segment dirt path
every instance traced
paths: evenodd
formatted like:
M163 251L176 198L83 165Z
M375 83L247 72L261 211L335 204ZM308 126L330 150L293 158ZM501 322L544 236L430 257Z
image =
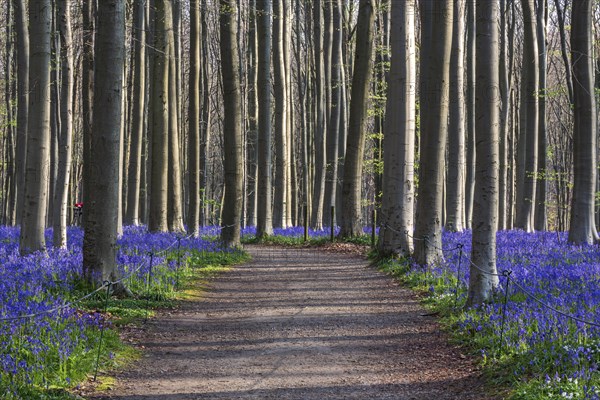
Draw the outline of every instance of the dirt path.
M116 387L108 393L92 395L88 398L139 400L227 399L488 399L481 387L482 380L471 362L449 344L432 316L427 316L412 292L398 286L388 277L369 267L364 259L350 255L326 253L311 249L296 250L251 246L249 250L255 260L236 268L214 280L203 300L186 302L181 309L151 321L139 344L145 348L145 357L131 369L118 375Z

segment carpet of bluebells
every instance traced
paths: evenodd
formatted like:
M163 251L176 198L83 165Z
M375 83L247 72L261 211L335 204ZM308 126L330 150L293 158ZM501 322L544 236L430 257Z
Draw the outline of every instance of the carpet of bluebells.
M1 398L21 398L24 387L48 387L69 385L71 366L75 357L92 360L98 346L98 334L92 334L108 323L99 312L83 312L78 298L73 295L82 292L76 288L82 273L82 254L83 230L71 227L68 231L68 249L48 248L46 252L38 252L22 258L18 252L19 230L12 227L0 227L0 392L4 393ZM144 227L126 227L118 245L118 267L120 276L133 280L145 281L156 265L164 265L168 268L179 268L178 260L172 256L173 252L183 256L190 251L219 251L218 242L199 238L178 236L171 233L148 233ZM52 243L52 233L50 229L46 234L46 243Z
M460 313L453 325L462 338L479 348L484 361L500 368L504 364L505 372L511 375L510 384L518 387L512 397L521 399L548 398L599 399L600 367L600 248L596 246L576 246L567 244L567 233L504 231L497 234L497 268L501 278L496 300L469 312ZM471 244L471 231L457 233L444 232L445 263L430 270L441 285L431 285L432 296L445 297L459 305L466 295L466 290L453 290L453 286L466 288L469 277L469 259ZM446 288L442 293L435 286Z

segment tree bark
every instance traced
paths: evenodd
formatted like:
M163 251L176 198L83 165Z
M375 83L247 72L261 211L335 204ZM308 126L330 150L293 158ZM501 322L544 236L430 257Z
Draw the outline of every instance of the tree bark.
M420 94L421 98L421 125L420 167L415 237L419 239L415 244L415 260L422 265L432 264L443 259L441 237L442 222L444 157L447 140L447 121L449 109L449 71L452 35L453 0L421 0L422 37Z
M546 35L546 25L547 15L546 0L538 0L538 5L536 13L537 25L537 39L539 54L539 88L538 100L539 104L538 125L538 155L535 210L534 217L534 229L540 231L545 231L547 228L547 209L546 205L548 181L547 160L546 154L547 144L546 109L547 56Z
M361 199L361 193L364 149L366 136L367 106L372 70L373 40L375 15L375 4L373 0L360 0L359 11L356 32L356 46L352 87L349 125L342 191L342 210L339 236L343 238L363 235Z
M236 3L232 0L220 0L221 10L219 20L221 39L220 45L221 63L221 69L223 84L224 119L223 130L225 189L223 206L221 239L224 245L236 247L240 245L240 222L242 214L243 178L243 157L241 109L241 92L238 72L239 64L236 20L237 10Z
M568 241L574 244L591 244L599 240L594 215L594 207L596 188L596 154L597 148L596 127L597 121L594 90L592 15L592 0L577 0L572 4L571 56L574 90L574 127L573 134L574 170L573 195L571 205L571 214Z
M74 86L73 65L73 48L71 26L70 0L65 0L58 3L59 34L61 46L60 51L61 71L61 79L60 128L58 145L59 158L57 180L54 195L53 228L53 242L55 248L67 248L67 233L68 195L72 160L73 116L73 90Z
M411 255L413 248L412 234L414 229L414 203L415 197L414 166L416 98L415 94L416 84L415 12L415 0L399 2L391 2L391 47L392 55L388 83L387 107L383 143L385 149L384 158L382 209L381 224L379 234L379 251L382 256Z
M537 34L533 0L522 0L522 4L524 24L524 39L523 62L524 75L522 79L521 93L522 99L522 106L520 122L520 140L521 178L522 184L518 185L517 200L518 198L516 226L530 233L534 230L535 199L537 179L539 127L539 105L538 101L539 89L539 61L538 48L536 36Z
M16 151L16 163L15 167L16 177L16 206L17 224L21 224L22 211L24 199L25 176L28 121L29 93L29 49L30 45L25 0L14 0L14 12L16 36L17 66L17 128Z
M87 182L86 186L90 192L91 203L86 205L88 217L84 235L83 255L84 275L89 282L99 284L107 279L114 280L116 272L118 193L119 156L121 125L121 114L123 82L123 72L125 53L124 45L125 35L125 0L104 0L98 3L98 22L95 46L95 54L97 58L97 68L95 74L93 110L93 135L91 143L93 149L90 168L91 172L91 181Z
M271 80L270 76L272 32L271 23L271 17L272 5L271 0L257 0L257 32L258 38L257 95L259 100L258 109L258 176L257 199L257 237L262 238L273 234L272 211L271 160Z
M466 90L466 115L467 119L466 156L465 209L465 228L472 229L472 220L475 180L475 123L475 75L476 39L475 41L476 27L475 19L476 7L476 0L466 0L467 12L467 18L466 69L467 67L466 75L467 79Z
M168 121L169 117L168 110L168 99L169 93L168 82L169 66L167 58L168 50L168 42L165 29L165 8L170 0L156 0L154 14L154 55L153 76L151 81L152 89L151 99L152 103L152 126L150 135L152 139L151 158L151 186L148 230L153 231L168 231L167 211L168 195L167 191L168 183Z
M146 6L149 2L137 1L134 5L133 25L134 33L134 64L132 120L128 171L127 196L127 204L125 220L125 224L140 225L140 192L142 168L142 150L145 128L144 121L146 102L146 48L145 44L146 40L146 26L145 22Z
M499 82L499 43L497 23L499 17L497 1L477 0L476 97L476 131L477 153L473 222L471 263L467 307L488 301L499 281L496 266L496 236L498 219L499 147Z
M464 227L465 202L464 195L465 169L465 117L464 74L464 22L465 0L454 0L454 12L455 16L453 26L451 60L450 101L447 162L446 195L446 216L445 229L452 231L462 231Z
M30 60L29 69L29 117L27 135L27 147L24 200L21 219L20 246L20 253L24 255L36 251L45 250L45 243L44 232L46 220L46 210L48 199L48 189L50 152L50 84L51 38L51 23L52 9L50 0L29 0L29 11Z

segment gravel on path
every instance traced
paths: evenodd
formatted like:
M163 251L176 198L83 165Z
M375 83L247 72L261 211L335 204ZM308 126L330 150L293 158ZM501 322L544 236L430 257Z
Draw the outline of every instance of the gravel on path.
M173 312L163 313L149 323L136 344L144 349L144 357L129 369L118 373L116 386L108 392L90 394L89 399L160 400L207 399L421 399L449 400L489 399L483 388L483 378L471 359L461 354L460 349L452 346L434 318L426 313L413 292L400 286L389 277L370 267L365 259L356 255L325 252L317 249L246 246L254 261L236 267L213 280L201 298L184 302L181 308Z

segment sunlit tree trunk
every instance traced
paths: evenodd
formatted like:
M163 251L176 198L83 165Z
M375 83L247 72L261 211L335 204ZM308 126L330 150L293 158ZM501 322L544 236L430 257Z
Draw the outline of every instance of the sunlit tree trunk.
M223 129L225 189L223 205L221 240L225 246L240 246L240 221L242 213L243 179L243 169L241 105L241 92L238 72L239 64L236 17L237 11L236 3L232 0L220 0L220 11L219 22L221 38L220 44L221 66L223 85L224 118Z
M466 50L466 115L467 121L466 144L466 165L465 188L465 228L471 229L472 225L471 223L472 219L475 179L475 89L475 60L476 54L475 33L476 27L475 18L476 0L466 0L467 12L467 24L466 29L467 33Z
M317 229L322 227L323 219L323 211L325 184L326 154L325 152L327 128L326 130L325 83L325 73L324 64L323 43L324 39L322 29L323 20L322 15L322 5L321 0L315 0L312 5L313 9L314 39L315 88L314 99L315 106L314 146L314 170L311 225Z
M246 187L247 197L246 224L250 226L256 226L257 193L257 162L258 108L257 85L257 59L258 45L256 27L257 20L256 7L256 0L252 0L249 8L250 18L248 29L248 46L246 59L248 75L247 104L248 121L247 122L247 144L246 159L247 182Z
M498 217L499 117L500 107L498 102L499 76L499 41L497 25L499 14L497 1L477 0L477 25L476 100L476 131L477 153L474 203L471 262L467 306L480 304L490 299L498 282L496 263L496 237Z
M375 15L375 4L373 0L360 0L356 33L356 46L350 108L350 114L342 190L342 210L339 236L343 238L362 235L363 229L361 197L364 147L366 138L367 104L372 73L373 40Z
M414 172L415 118L416 58L415 35L415 0L399 2L391 2L391 47L392 55L388 83L387 107L384 134L384 162L381 224L379 234L379 250L382 255L410 255L413 247L412 234L414 227L414 200L415 191Z
M65 0L58 3L58 9L59 31L61 47L60 51L61 73L61 89L60 118L61 122L59 136L59 158L57 179L54 196L53 225L53 241L54 247L67 248L67 231L68 197L72 158L73 116L73 89L74 85L73 56L73 46L71 30L71 14L70 10L71 0Z
M181 169L180 148L180 136L178 88L178 69L177 65L178 61L177 44L175 39L174 8L174 0L170 0L165 3L165 31L168 51L167 55L168 71L167 85L168 89L167 111L168 113L168 128L165 133L168 137L168 166L167 215L169 230L173 232L184 232L183 217L183 199Z
M50 78L52 9L50 0L29 0L29 11L30 60L29 69L29 116L27 136L27 147L24 201L21 219L20 244L20 251L22 255L41 250L45 250L44 230L46 221L46 210L48 199L48 190L50 151Z
M454 0L454 16L452 42L450 94L450 112L448 140L446 192L446 219L445 228L452 231L463 231L464 225L465 199L464 201L465 165L465 109L464 86L464 22L465 0Z
M273 223L274 227L285 227L286 215L286 195L288 179L287 165L289 161L287 151L288 146L287 139L288 135L287 131L288 107L286 83L286 70L284 52L284 21L286 14L282 0L273 0L273 33L272 37L273 43L273 87L275 107L275 124L274 128L275 140L275 165L274 188L273 211Z
M121 114L123 82L123 70L125 59L125 0L104 0L98 3L98 21L95 48L97 67L95 74L93 109L93 133L91 141L92 155L90 168L91 172L90 181L85 184L90 193L92 203L86 206L88 215L85 228L83 251L83 263L84 275L88 281L98 284L107 279L114 280L116 272L118 193L119 156L121 125Z
M596 154L597 148L596 127L597 119L595 106L593 61L592 6L592 0L577 0L572 4L571 57L574 91L574 177L573 195L571 205L571 215L568 239L571 244L591 244L599 240L594 217L594 205L596 189Z
M422 30L420 95L421 135L420 158L420 167L415 235L419 240L415 242L415 257L417 262L422 265L432 264L442 259L441 244L444 157L447 139L447 121L449 109L448 99L449 93L449 74L452 34L453 0L421 0L421 22Z
M546 0L538 0L536 9L537 27L537 37L539 60L539 81L538 100L539 104L538 127L538 157L536 190L535 217L534 230L543 231L547 229L547 218L546 195L548 183L547 159L546 155L547 145L546 110L547 54L546 37L546 27L547 13Z
M517 186L517 209L516 226L528 232L534 231L535 196L536 192L538 157L538 151L539 105L538 100L539 92L539 62L536 24L533 0L522 0L524 27L523 75L521 85L522 107L520 122L520 151L520 179L522 183Z
M140 225L140 192L142 168L142 150L144 134L145 130L144 121L146 102L146 48L145 44L146 40L145 7L149 2L136 1L134 4L133 24L134 28L134 63L133 94L132 99L133 103L132 110L132 118L128 174L127 209L126 207L125 224Z

